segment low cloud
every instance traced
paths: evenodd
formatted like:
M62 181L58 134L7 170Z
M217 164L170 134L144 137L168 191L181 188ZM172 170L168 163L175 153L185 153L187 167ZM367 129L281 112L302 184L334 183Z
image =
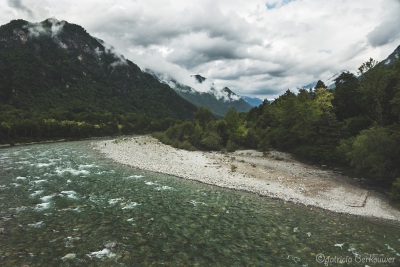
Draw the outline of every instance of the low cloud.
M35 38L43 34L53 37L53 41L57 43L60 47L65 49L69 47L68 46L62 42L58 36L62 31L64 27L66 22L64 21L58 21L58 20L54 18L50 18L46 20L51 24L50 29L49 27L45 27L44 22L34 23L30 23L25 27L29 30L29 35L31 38Z
M0 24L8 23L12 19L20 18L30 20L33 16L38 22L51 17L81 25L91 34L114 46L116 51L139 65L142 69L149 68L164 72L182 82L195 86L204 91L205 87L194 84L190 75L200 74L210 79L219 88L228 87L237 93L262 97L274 97L290 88L295 91L297 87L319 80L327 79L341 70L345 69L356 73L359 66L371 57L377 60L384 60L400 43L400 33L397 28L400 23L400 2L396 0L342 0L339 5L337 0L254 0L242 1L220 0L199 0L189 1L179 0L115 1L111 0L97 1L60 0L56 1L40 0L9 0L6 5L0 4Z

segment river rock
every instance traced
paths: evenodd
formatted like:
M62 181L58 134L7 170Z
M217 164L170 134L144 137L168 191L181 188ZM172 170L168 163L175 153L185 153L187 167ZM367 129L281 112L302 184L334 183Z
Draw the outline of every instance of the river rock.
M71 260L76 258L76 254L74 253L71 253L67 254L63 257L61 258L63 261L67 260Z

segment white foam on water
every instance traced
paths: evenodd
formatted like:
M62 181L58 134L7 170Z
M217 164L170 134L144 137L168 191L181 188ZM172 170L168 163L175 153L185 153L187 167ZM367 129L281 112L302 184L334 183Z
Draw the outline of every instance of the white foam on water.
M22 186L20 184L16 183L11 183L11 185L14 185L12 186L17 187Z
M31 181L36 184L37 184L45 182L48 182L44 179L40 179L42 180Z
M292 255L288 255L287 259L290 260L294 261L296 263L300 262L302 260L300 258Z
M340 247L342 250L345 243L340 243L342 244L337 244L333 245L336 247Z
M145 184L150 186L153 185L157 185L159 184L152 182L149 181L145 182Z
M132 175L128 177L125 178L128 179L138 179L146 177L142 175Z
M125 203L123 208L122 208L123 210L128 209L132 209L141 204L137 203L138 202L131 202L129 201L126 205Z
M42 221L32 224L28 224L29 227L35 228L39 228L43 226L44 222Z
M399 253L393 248L388 244L385 244L387 248L397 255L398 256L400 257L400 253Z
M73 242L82 239L79 237L73 237L69 236L65 238L64 239L65 243L65 247L74 247Z
M80 198L78 197L76 192L72 190L70 191L61 191L61 196L65 196L69 198L76 199Z
M0 185L0 189L7 189L9 188L5 185Z
M154 188L159 191L168 190L173 190L174 188L167 186L161 186Z
M61 176L62 175L66 173L70 173L72 175L89 175L90 173L89 171L85 170L78 170L70 168L61 169L57 168L55 172L59 175Z
M53 159L48 159L48 161L50 161L52 163L58 162L62 160L61 158L51 158Z
M111 174L115 173L115 171L113 170L110 170L106 171L102 171L95 173L96 175Z
M94 257L99 258L112 258L116 256L116 254L111 252L109 249L106 248L100 251L90 252L89 254L85 254L89 257L92 258Z
M29 164L30 166L31 162L30 161L25 160L23 161L19 161L14 163L17 164L27 164L25 165Z
M40 198L43 202L48 202L52 199L54 195L47 195L49 196L44 196Z
M24 206L20 206L22 207L13 208L9 208L9 210L13 210L18 213L24 211L28 209L28 207Z
M123 200L123 198L117 198L115 199L111 199L107 202L111 205L113 205Z
M199 204L207 206L207 204L203 202L199 202L194 200L189 200L188 202L194 206L195 207L197 207L198 203Z
M35 208L35 210L41 210L48 209L50 207L50 203L48 202L44 202L46 203L37 204Z
M49 167L50 166L56 164L54 163L39 163L35 164L32 164L35 166L39 168Z
M34 197L39 195L43 193L45 191L43 190L38 190L34 191L35 192L29 195L32 197Z
M81 212L81 209L78 207L74 207L76 208L65 208L57 210L59 211L68 211L77 212Z
M79 169L94 168L99 167L97 165L93 164L85 164L81 165L78 167Z
M354 247L350 245L350 248L347 250L350 252L356 257L359 257L360 256L357 252L355 248L356 247Z
M26 177L19 176L15 178L17 179L15 180L25 180L28 178Z
M97 204L103 201L104 201L104 197L94 196L96 195L92 195L89 197L89 201L93 202Z
M129 218L131 219L127 219L127 222L131 222L134 221L134 218Z

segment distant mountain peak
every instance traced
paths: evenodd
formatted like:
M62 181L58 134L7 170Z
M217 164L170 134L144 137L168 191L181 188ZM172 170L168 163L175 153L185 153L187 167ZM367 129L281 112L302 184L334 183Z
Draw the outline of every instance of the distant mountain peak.
M255 107L261 105L263 102L263 100L259 98L255 97L243 96L240 97L252 106Z
M162 73L158 73L147 68L145 71L157 78L162 82L168 85L178 93L182 97L197 106L204 106L209 108L214 115L224 116L230 107L235 107L240 112L245 112L250 110L253 107L227 87L220 89L215 88L214 84L208 79L200 75L189 75L194 80L186 79L186 81L191 84L183 84L175 79L170 77L166 74Z
M192 77L194 77L197 81L197 82L201 84L202 83L206 80L208 79L198 74L195 75L192 75Z
M386 65L390 65L391 64L399 58L400 52L400 45L388 56L389 57L382 62Z

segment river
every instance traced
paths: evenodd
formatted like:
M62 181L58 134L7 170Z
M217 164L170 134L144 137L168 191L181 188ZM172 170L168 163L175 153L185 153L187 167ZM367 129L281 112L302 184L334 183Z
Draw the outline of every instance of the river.
M0 149L0 266L238 266L400 266L400 226L396 223L340 214L236 191L222 189L166 175L142 171L118 164L106 159L90 148L90 141L80 141L10 147Z

